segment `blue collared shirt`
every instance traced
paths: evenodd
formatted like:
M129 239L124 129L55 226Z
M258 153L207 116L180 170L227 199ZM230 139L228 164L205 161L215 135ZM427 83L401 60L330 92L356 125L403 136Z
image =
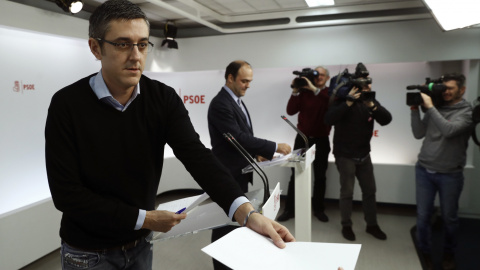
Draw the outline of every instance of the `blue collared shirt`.
M100 69L100 72L96 75L90 78L89 83L95 94L97 95L98 99L104 102L113 107L119 111L124 112L135 98L140 94L140 84L138 83L135 88L130 99L127 102L125 106L120 103L113 97L108 89L102 76L97 75L102 74Z

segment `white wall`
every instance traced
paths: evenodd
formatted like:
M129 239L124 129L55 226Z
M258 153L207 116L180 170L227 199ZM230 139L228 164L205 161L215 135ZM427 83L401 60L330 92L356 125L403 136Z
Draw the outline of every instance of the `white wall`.
M43 125L50 96L61 87L97 70L99 66L89 54L86 41L88 23L82 20L5 1L0 1L0 37L2 66L0 72L0 107L5 107L8 103L17 104L17 109L0 114L1 136L10 136L5 127L17 129L16 121L24 131L23 137L0 137L0 191L1 206L8 205L17 197L36 200L0 214L0 269L17 269L59 247L58 231L60 215L49 198L35 196L46 191L46 180L43 167ZM284 68L323 65L349 65L362 61L366 63L395 63L473 59L480 59L480 30L461 30L443 34L432 20L406 22L303 29L199 38L179 40L180 50L157 49L146 65L151 72L174 71L178 72L193 71L223 70L230 60L246 58L256 69ZM380 190L394 191L386 193L378 192L379 201L412 202L413 169L410 165L376 164L375 168ZM480 199L475 199L475 192L480 186L479 181L471 181L479 176L480 159L478 151L473 151L475 158L472 162L475 168L467 168L466 174L470 184L462 195L463 213L476 215L480 214ZM160 190L181 187L190 187L192 183L182 165L175 159L167 159L164 166L163 179ZM335 199L338 186L333 180L338 178L334 166L330 166L328 174L329 180L327 195ZM290 175L288 169L277 170L273 168L268 170L271 181L278 179L284 182ZM15 81L30 83L35 82L35 91L12 92ZM479 73L478 63L474 61L469 71L477 90ZM382 180L393 173L397 176L396 186ZM18 165L18 174L5 174L6 169ZM3 150L13 144L18 145L18 152L12 153ZM24 187L14 190L6 188L16 182L21 182ZM15 35L15 39L25 38L22 43L13 42L8 34ZM33 192L26 187L37 186ZM161 40L154 38L154 43L159 44ZM177 180L173 185L168 179ZM64 48L71 48L71 53ZM223 82L218 82L219 89ZM48 89L41 86L48 84ZM404 82L408 84L421 82Z

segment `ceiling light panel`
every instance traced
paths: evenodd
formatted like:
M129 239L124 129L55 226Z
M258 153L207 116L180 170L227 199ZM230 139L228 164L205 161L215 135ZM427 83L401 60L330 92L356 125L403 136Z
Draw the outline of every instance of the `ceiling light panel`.
M451 1L439 0L431 1L433 0L424 0L424 1L432 12L435 18L442 28L447 31L466 27L478 24L480 23L480 18L478 14L479 6L478 0L456 0L455 2Z
M305 0L308 6L311 7L323 6L330 5L334 5L334 0Z

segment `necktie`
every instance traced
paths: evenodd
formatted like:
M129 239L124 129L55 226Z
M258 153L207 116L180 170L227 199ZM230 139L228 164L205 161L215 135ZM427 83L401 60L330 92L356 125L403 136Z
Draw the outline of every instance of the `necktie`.
M242 110L246 118L248 125L251 126L248 115L246 111L246 109L243 105L240 98L238 98L237 102L239 106Z

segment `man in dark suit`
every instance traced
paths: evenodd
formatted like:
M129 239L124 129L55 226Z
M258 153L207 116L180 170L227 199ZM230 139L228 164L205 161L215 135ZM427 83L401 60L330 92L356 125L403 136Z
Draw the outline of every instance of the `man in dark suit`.
M208 112L208 122L212 148L214 154L229 170L241 187L244 192L248 192L248 183L253 181L253 173L242 174L241 170L249 164L244 157L224 138L223 133L229 133L254 157L260 160L272 159L275 152L283 154L287 154L291 152L291 147L285 143L277 143L267 140L254 137L253 133L252 124L247 108L241 99L245 94L253 77L253 71L249 63L239 60L231 63L226 67L225 77L226 81L225 85L215 97L210 104ZM222 237L235 228L232 226L212 230L212 242ZM214 269L230 269L214 259Z

